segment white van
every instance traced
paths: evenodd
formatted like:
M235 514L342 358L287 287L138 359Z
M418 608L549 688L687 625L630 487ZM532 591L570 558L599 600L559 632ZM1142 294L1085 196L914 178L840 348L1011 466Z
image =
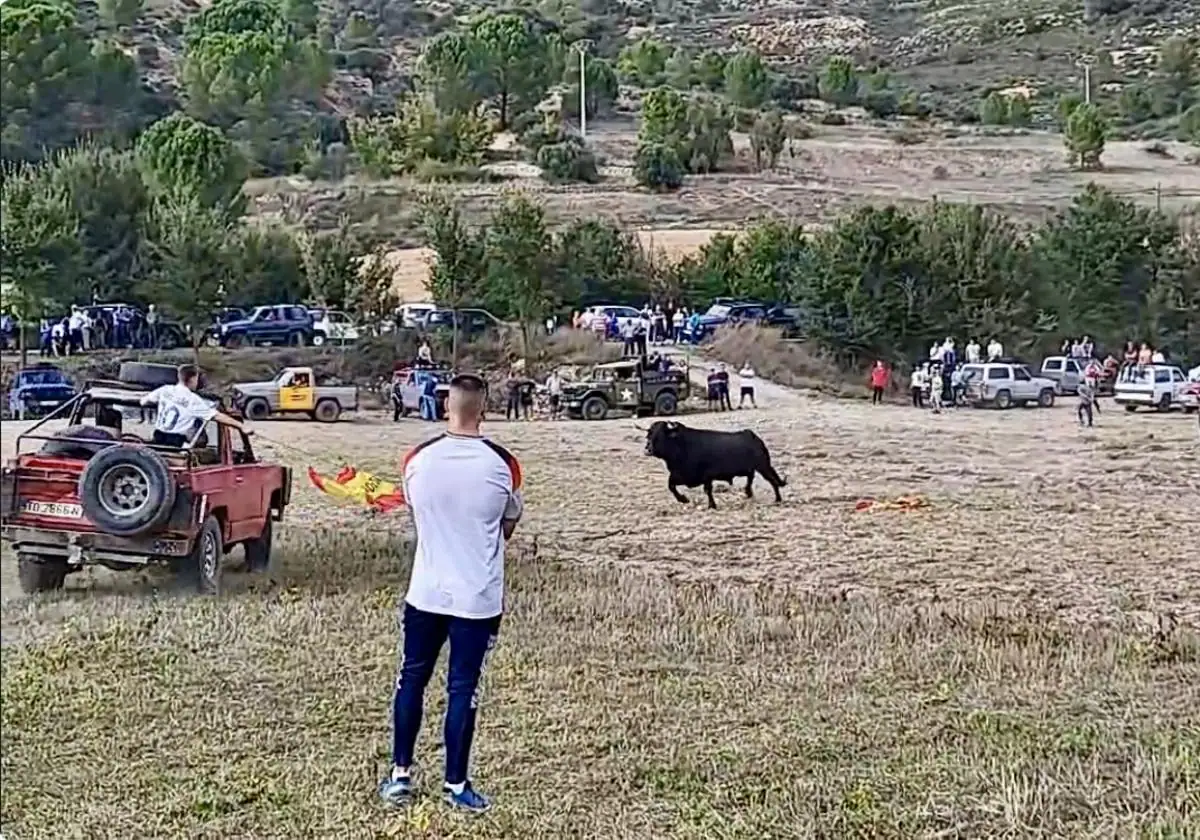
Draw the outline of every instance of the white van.
M397 309L397 315L399 323L402 327L412 329L420 327L423 323L426 316L438 308L436 304L429 302L409 303L401 304Z
M1179 366L1166 364L1153 364L1145 365L1129 364L1119 371L1114 390L1114 402L1125 407L1128 412L1136 411L1140 407L1153 407L1160 411L1168 411L1176 407L1182 407L1180 398L1188 380Z

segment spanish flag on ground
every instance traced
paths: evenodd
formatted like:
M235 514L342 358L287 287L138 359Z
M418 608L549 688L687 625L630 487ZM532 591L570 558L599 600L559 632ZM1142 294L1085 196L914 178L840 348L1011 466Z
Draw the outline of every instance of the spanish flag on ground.
M345 466L334 476L323 476L310 466L308 472L310 480L315 487L331 497L354 501L381 512L388 512L404 506L406 502L401 486L372 474L358 470L350 466Z

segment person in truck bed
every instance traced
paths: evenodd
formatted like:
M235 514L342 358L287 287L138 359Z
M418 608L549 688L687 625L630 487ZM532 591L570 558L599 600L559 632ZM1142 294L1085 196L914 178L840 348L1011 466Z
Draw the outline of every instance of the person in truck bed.
M199 369L192 365L184 365L179 368L177 384L160 386L142 398L141 406L154 405L157 409L152 441L153 445L180 448L187 444L198 425L212 421L231 427L251 436L253 432L240 421L220 411L212 404L195 393L199 383Z

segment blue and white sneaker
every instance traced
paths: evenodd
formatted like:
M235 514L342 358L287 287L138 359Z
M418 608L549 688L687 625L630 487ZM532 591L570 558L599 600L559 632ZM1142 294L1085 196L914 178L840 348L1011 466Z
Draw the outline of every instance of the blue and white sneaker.
M459 793L446 784L443 789L443 797L447 804L456 809L478 814L483 813L491 808L491 803L488 798L474 790L468 780Z
M389 776L379 784L379 796L386 804L399 807L409 804L412 800L414 793L414 787L411 776Z

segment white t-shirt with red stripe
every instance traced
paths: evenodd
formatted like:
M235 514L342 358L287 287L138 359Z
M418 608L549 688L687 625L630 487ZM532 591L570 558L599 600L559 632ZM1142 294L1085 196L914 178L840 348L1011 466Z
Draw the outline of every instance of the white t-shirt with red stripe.
M433 613L471 619L493 618L503 612L504 556L505 541L501 528L503 520L518 520L523 512L521 467L514 456L498 444L483 437L469 437L446 433L417 445L403 460L404 493L413 516L418 540L406 602L415 608Z

